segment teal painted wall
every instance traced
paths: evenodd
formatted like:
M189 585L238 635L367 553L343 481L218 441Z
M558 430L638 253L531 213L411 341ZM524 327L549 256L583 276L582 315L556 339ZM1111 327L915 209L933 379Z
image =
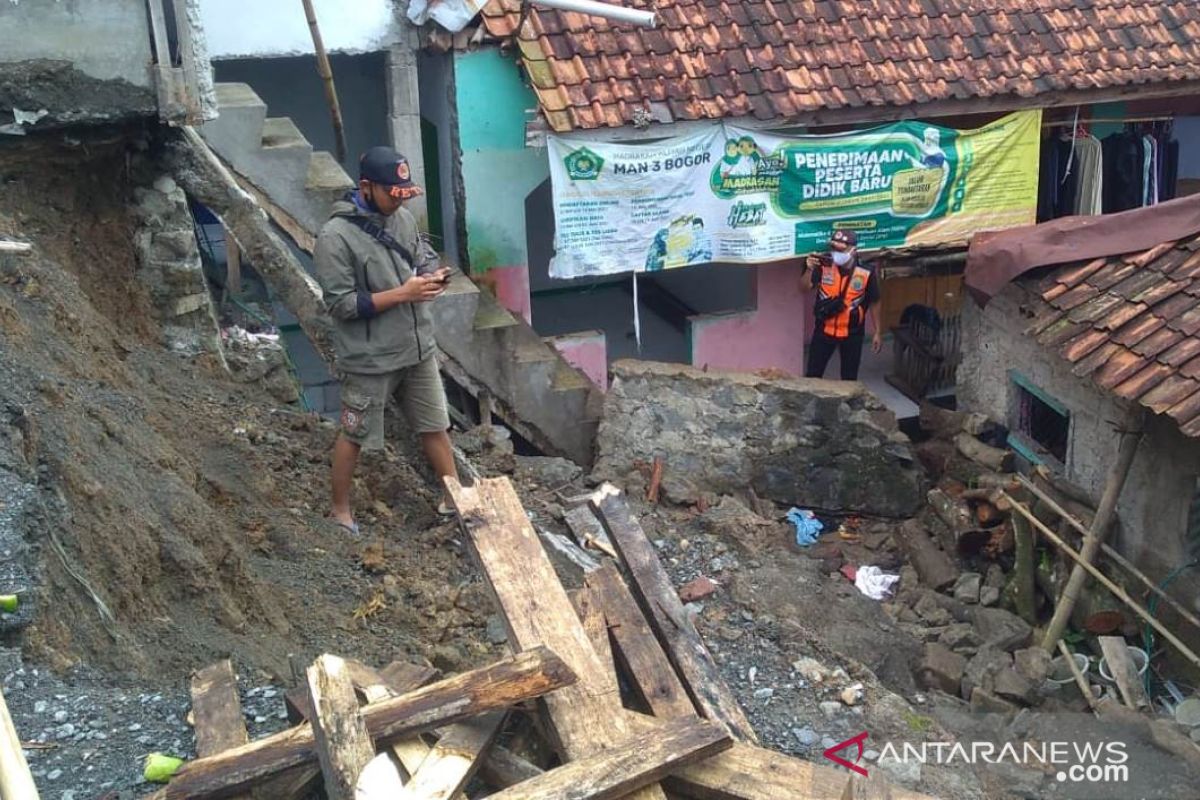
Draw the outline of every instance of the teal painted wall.
M549 176L546 150L525 148L526 110L537 107L537 97L524 83L516 63L495 48L455 54L456 96L466 207L467 249L472 271L478 273L494 267L527 266L525 197Z

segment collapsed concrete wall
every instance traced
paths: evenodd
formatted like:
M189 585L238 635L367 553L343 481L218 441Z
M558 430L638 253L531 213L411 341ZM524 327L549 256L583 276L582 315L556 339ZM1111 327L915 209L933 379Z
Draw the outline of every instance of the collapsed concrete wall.
M780 503L827 510L896 516L913 514L922 501L921 478L906 436L899 432L893 414L859 383L812 380L769 380L752 374L708 372L680 365L621 360L612 366L612 380L598 437L599 455L595 471L601 477L619 480L635 468L635 462L664 461L663 487L669 498L687 503L703 491L730 493L750 487L761 496Z

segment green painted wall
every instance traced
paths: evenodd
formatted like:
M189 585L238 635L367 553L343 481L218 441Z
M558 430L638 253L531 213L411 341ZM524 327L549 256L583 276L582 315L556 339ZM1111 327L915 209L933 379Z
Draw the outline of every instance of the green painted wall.
M482 272L493 267L527 266L525 197L549 176L546 150L525 148L526 110L538 106L536 96L524 83L516 63L494 47L455 55L456 97L465 195L468 254L473 272Z

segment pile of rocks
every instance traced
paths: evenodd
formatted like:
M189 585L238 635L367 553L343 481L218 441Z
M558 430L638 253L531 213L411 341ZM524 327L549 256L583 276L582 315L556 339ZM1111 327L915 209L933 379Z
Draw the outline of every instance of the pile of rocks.
M1041 704L1052 658L1042 648L1030 647L1033 631L1030 625L1015 614L995 606L1004 580L1003 571L993 565L986 576L975 573L963 573L949 594L942 594L918 585L915 571L908 567L902 570L902 588L894 602L883 606L899 627L925 643L924 654L917 667L917 679L924 687L960 697L971 704L972 710L1005 712Z

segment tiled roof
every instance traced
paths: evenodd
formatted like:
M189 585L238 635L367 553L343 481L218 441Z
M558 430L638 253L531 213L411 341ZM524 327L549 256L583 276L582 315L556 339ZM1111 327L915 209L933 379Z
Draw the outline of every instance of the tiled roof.
M1189 236L1177 242L1167 242L1143 252L1122 256L1102 258L1056 268L1033 287L1047 305L1026 331L1041 343L1054 349L1071 364L1074 375L1091 378L1097 385L1121 398L1137 402L1154 412L1171 416L1185 435L1200 438L1200 236Z
M664 121L746 117L781 121L823 109L892 108L974 98L1030 97L1064 90L1102 90L1131 84L1200 79L1200 5L1193 0L744 0L621 0L622 6L656 9L661 24L655 29L639 29L572 12L530 9L518 42L523 61L550 127L560 130L618 127L650 118ZM492 36L510 38L520 22L520 0L489 0L483 11L485 25Z

